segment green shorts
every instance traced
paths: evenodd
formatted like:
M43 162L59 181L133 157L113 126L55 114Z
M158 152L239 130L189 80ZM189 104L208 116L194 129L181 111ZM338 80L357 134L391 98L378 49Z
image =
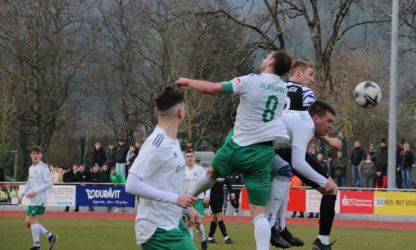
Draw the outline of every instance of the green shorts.
M193 206L196 211L200 214L201 218L205 217L204 216L204 209L205 205L204 204L203 199L197 199L196 203Z
M39 215L43 215L45 211L45 207L42 205L36 205L34 206L30 205L27 209L26 214L28 215L26 216Z
M157 228L155 232L152 236L150 240L143 244L141 246L143 250L197 250L195 245L189 234L190 233L181 219L179 222L179 228L172 229L167 231L159 228Z
M247 146L240 146L233 142L231 138L234 131L231 131L228 135L224 144L217 153L212 164L214 172L223 178L233 173L241 173L244 177L244 183L247 189L250 205L266 206L268 199L271 179L272 161L275 154L273 146L256 144Z

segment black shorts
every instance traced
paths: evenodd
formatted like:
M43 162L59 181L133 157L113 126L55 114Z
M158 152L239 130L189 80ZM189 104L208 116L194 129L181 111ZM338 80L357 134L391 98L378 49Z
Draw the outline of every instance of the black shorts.
M211 192L210 197L210 206L213 214L216 214L222 212L223 210L224 197L223 193L216 193Z
M305 159L307 163L311 166L313 170L328 179L329 175L326 170L322 168L317 160L306 153ZM295 175L301 179L303 183L304 183L315 189L319 188L321 186L320 185L308 179L297 172L292 168L292 170L294 174ZM291 161L292 150L289 148L284 148L286 149L281 149L277 151L277 154L283 158L286 161L290 163Z

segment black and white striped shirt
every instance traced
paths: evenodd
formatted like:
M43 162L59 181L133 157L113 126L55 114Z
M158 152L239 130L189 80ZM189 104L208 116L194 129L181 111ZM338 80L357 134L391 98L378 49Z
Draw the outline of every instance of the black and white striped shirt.
M299 110L297 111L307 110L310 105L316 101L316 97L314 92L313 91L313 90L308 87L298 83L291 81L287 81L287 98L286 102L285 109L290 110Z

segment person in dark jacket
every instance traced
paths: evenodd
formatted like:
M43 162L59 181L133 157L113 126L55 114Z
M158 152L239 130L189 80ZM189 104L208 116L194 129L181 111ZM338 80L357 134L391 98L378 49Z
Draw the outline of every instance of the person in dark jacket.
M100 171L104 174L105 178L106 181L104 182L108 182L106 183L110 182L111 169L109 167L106 163L104 163Z
M365 155L365 152L361 147L360 141L356 140L354 143L354 148L351 153L350 162L352 167L352 171L353 187L361 187L362 185L362 179L361 172L359 168L360 162L364 159Z
M107 158L105 150L101 147L101 143L100 142L96 142L93 150L91 163L91 167L95 165L97 165L100 169L105 162L106 162Z
M124 139L119 139L118 142L118 146L115 155L115 163L117 172L121 174L125 179L126 177L126 159L129 148L126 144Z
M362 183L364 188L374 188L375 172L375 165L371 158L370 152L366 154L366 159L361 161L360 165L360 169L362 178Z
M396 187L399 189L403 188L402 187L403 180L401 170L402 165L401 156L403 149L400 143L397 143L396 146Z
M337 157L334 161L333 159L333 163L331 167L333 169L334 173L334 179L338 187L345 187L346 185L346 177L347 163L348 165L347 159L343 158L343 154L342 151L338 151L337 153Z
M410 150L410 146L408 143L404 143L403 146L403 150L401 154L401 159L402 165L401 169L403 178L403 188L407 189L411 189L413 188L412 183L412 167L414 163L414 156L412 152Z
M70 168L68 167L64 169L63 180L64 183L71 183L76 182L76 177L75 172ZM69 212L69 206L66 206L64 211L67 212ZM72 167L75 169L79 169L78 168L77 164L76 167ZM79 210L76 206L74 211L75 211Z
M376 169L376 181L377 187L381 187L385 186L384 179L383 177L385 176L387 172L388 156L388 152L386 144L386 140L383 138L380 143L380 150L374 154L374 157Z
M107 161L106 162L109 168L110 170L112 166L115 166L115 157L117 150L117 148L115 148L114 143L110 142L108 145L108 150L106 154Z
M87 170L86 169L84 165L79 165L79 169L77 173L76 174L76 181L79 182L83 183L87 182L91 182L91 173Z
M91 182L98 183L105 183L106 181L106 177L104 173L102 173L98 167L99 166L94 165L92 168L91 178Z

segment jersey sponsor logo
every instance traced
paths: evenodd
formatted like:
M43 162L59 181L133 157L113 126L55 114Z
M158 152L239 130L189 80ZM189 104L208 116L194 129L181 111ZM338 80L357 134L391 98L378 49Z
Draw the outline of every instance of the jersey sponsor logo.
M298 88L296 87L288 87L287 90L289 92L297 92Z
M279 84L273 84L262 82L261 81L259 87L267 90L269 90L280 93L287 93L287 91L286 87L284 87Z
M341 201L342 202L342 206L350 206L367 207L372 207L373 205L373 201L368 199L364 199L348 198L345 194Z
M155 147L159 147L162 142L164 138L163 134L158 134L154 140L153 139L152 145L157 146Z
M112 190L111 186L108 190L87 189L85 189L85 190L88 196L88 199L101 198L107 198L116 199L120 198L120 194L121 190Z

